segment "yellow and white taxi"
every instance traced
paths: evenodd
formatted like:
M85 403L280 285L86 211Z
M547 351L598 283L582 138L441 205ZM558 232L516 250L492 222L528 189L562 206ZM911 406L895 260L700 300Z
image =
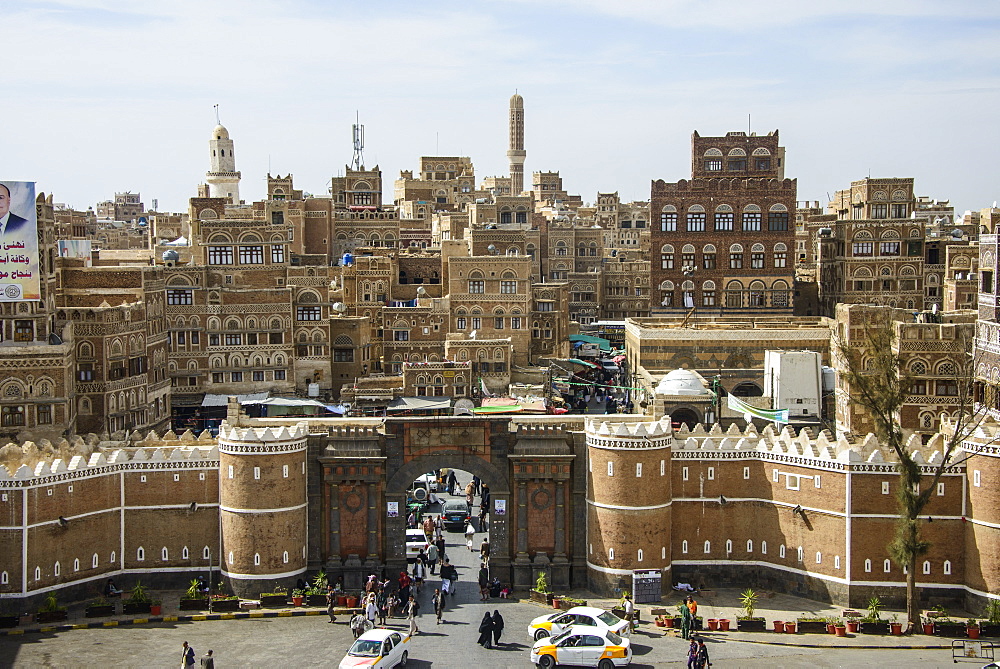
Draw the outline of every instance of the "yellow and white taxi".
M531 650L531 662L543 669L550 669L557 665L571 665L612 669L629 665L632 658L630 640L606 629L600 629L592 626L574 625L557 635L536 640Z
M535 640L550 636L554 636L574 625L584 625L596 627L603 630L609 630L621 636L630 636L628 623L615 615L600 608L580 606L563 611L538 617L531 621L527 630L528 636Z
M372 669L390 669L397 666L405 667L408 659L409 642L411 637L407 634L389 629L373 629L363 634L357 638L345 657L340 662L339 669L353 669L357 668Z

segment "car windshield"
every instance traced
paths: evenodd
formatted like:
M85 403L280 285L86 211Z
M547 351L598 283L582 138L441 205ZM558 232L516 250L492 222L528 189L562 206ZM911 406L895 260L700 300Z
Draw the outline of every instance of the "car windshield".
M379 656L383 642L376 640L369 640L359 639L354 644L349 651L347 655L361 657L375 657Z
M623 621L613 614L609 612L602 612L598 617L599 620L610 627L611 627Z
M548 643L552 644L556 644L568 636L572 633L572 629L568 629L555 636L548 639Z
M426 540L426 536L422 530L407 530L406 536L408 541L416 541L423 542Z
M606 634L608 642L609 641L614 645L622 645L623 638L613 632L607 630Z
M463 502L453 502L449 501L445 506L445 513L465 513L467 510L467 505Z

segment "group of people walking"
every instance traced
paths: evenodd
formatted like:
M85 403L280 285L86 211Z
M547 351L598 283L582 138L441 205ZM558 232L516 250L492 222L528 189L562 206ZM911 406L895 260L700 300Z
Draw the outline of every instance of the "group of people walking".
M479 637L477 643L487 649L491 649L495 645L500 645L500 640L504 626L504 620L498 610L494 610L492 615L488 612L485 613L479 627Z

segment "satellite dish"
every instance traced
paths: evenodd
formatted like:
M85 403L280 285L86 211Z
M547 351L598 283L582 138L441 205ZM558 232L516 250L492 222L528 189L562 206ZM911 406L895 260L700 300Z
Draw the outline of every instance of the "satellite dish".
M418 286L417 290L416 292L419 297L425 297L427 293L426 289L422 286Z
M348 310L345 304L341 302L337 302L332 305L332 309L339 314L343 314Z
M474 415L473 409L475 408L474 402L466 398L455 401L453 415L457 416L462 415Z

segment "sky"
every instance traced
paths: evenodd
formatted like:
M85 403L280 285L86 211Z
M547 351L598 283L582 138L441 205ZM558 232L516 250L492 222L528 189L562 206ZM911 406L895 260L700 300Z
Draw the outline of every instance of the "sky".
M148 208L156 198L160 211L184 211L209 167L209 144L217 105L234 142L244 201L262 199L267 175L293 174L296 187L321 197L352 158L351 127L357 115L365 126L365 164L382 168L387 203L400 170L418 170L421 155L471 156L478 178L506 174L508 99L516 91L525 98L525 173L560 170L566 190L592 203L598 192L618 191L624 201L648 200L650 180L690 177L690 134L721 135L733 130L778 131L786 153L786 176L798 179L798 199L827 202L834 191L864 177L914 177L918 194L951 201L957 211L987 207L1000 198L996 155L1000 133L1000 2L985 0L492 0L419 2L387 0L158 0L0 0L3 45L0 180L29 180L58 201L82 210L123 191L140 192Z

